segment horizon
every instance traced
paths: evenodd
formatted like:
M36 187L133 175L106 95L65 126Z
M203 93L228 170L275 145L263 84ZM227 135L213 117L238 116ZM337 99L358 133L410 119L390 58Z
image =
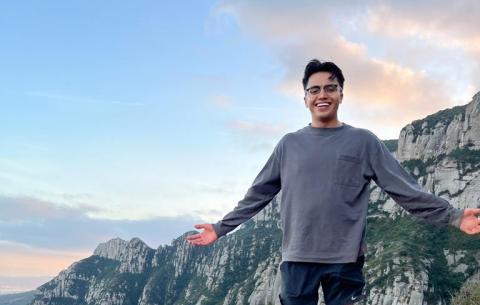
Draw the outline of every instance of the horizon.
M0 139L0 294L21 286L22 291L31 290L38 279L52 278L72 263L91 254L98 244L116 237L128 240L136 236L153 248L167 244L185 232L195 230L193 224L218 221L241 200L283 134L305 127L310 121L310 114L303 104L302 76L305 65L313 58L337 63L345 75L344 99L339 109L339 120L353 126L370 130L383 140L397 139L402 128L412 122L445 109L469 103L480 90L480 34L475 30L480 23L480 4L472 0L458 6L445 1L364 1L348 1L332 5L306 0L293 3L288 1L218 0L186 3L160 3L144 0L133 3L119 3L114 1L71 3L55 0L27 2L6 2L0 4L1 35L4 40L0 58L4 72L0 77L4 86L0 94L4 111Z

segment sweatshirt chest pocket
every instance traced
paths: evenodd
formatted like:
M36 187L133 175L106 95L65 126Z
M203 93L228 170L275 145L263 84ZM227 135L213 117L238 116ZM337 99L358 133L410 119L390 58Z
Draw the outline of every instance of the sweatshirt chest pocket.
M334 183L346 186L354 187L358 187L362 185L361 161L358 157L346 155L340 155L336 160L334 178Z

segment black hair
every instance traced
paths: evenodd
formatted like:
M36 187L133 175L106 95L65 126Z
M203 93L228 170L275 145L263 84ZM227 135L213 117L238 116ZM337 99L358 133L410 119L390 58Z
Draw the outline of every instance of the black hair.
M345 79L341 70L335 63L331 62L322 62L317 59L313 59L305 66L304 76L302 80L304 90L305 90L309 79L312 74L319 72L329 72L331 75L330 80L337 79L338 83L342 89L344 84Z

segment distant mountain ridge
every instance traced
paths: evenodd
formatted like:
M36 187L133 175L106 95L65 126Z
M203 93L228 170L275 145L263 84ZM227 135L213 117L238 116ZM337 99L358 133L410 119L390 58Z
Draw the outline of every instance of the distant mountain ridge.
M30 304L34 298L35 296L35 292L33 291L29 291L27 292L10 294L0 295L0 305L23 305Z
M38 288L38 292L32 304L37 305L70 304L137 305L191 305L280 305L278 298L280 279L278 268L281 258L281 228L279 214L280 193L266 208L236 231L218 240L214 245L207 247L193 247L187 244L185 237L195 232L187 232L168 245L153 249L137 238L126 241L117 238L99 245L92 256L73 264L51 281ZM368 305L449 305L451 296L466 282L480 280L480 237L467 236L455 229L432 226L411 217L377 186L372 182L367 229L368 248L366 267ZM413 122L402 129L398 142L386 142L391 150L397 145L395 155L425 189L445 198L458 207L476 207L480 201L480 94L476 94L469 104L442 111Z

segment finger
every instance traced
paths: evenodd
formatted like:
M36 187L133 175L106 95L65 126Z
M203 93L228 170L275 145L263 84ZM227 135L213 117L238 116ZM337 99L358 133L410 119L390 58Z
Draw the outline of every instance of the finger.
M194 227L198 229L200 229L205 228L205 224L196 224Z
M196 233L198 234L193 234L186 237L188 238L195 238L200 237L202 233Z
M192 243L196 246L202 246L205 244L200 241L192 241Z
M201 235L199 234L195 234L193 235L187 236L187 240L195 240L201 238Z

